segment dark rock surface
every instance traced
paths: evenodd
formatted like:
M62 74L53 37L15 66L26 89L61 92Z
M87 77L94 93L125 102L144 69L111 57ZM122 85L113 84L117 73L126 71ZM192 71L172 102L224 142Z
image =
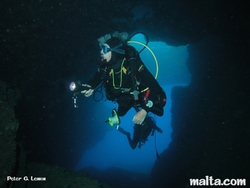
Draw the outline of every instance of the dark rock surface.
M172 141L168 149L161 154L160 159L156 161L152 173L152 188L179 187L185 187L189 185L189 178L204 178L205 174L220 178L249 178L249 153L250 149L249 134L249 75L250 23L248 7L248 1L202 1L198 0L188 1L181 0L155 1L101 1L78 1L74 2L65 0L59 2L39 1L34 1L18 3L12 0L0 2L1 11L0 16L1 21L0 28L0 80L4 81L1 96L1 138L1 155L5 155L1 163L1 180L8 174L19 174L16 170L17 153L20 143L23 144L28 163L32 162L52 164L70 168L81 156L83 150L88 148L93 141L89 135L97 129L101 141L107 129L99 127L92 122L92 126L84 126L87 135L77 135L78 130L68 126L70 115L75 114L81 116L80 110L72 112L67 107L71 101L66 99L71 97L65 87L65 80L72 80L78 78L86 81L96 69L97 65L87 66L97 55L95 42L98 37L115 30L132 32L145 31L151 40L162 41L175 46L189 44L189 57L187 65L192 75L191 84L187 87L174 87L172 93ZM11 89L12 93L20 92L20 96L14 112L13 108L16 103L8 101L17 98L11 94L6 95L7 84ZM133 10L143 5L147 7L135 14ZM88 111L86 107L81 107L83 111ZM1 181L1 186L7 183ZM5 163L6 157L10 158ZM91 105L91 101L85 105ZM83 56L84 62L80 61ZM15 140L17 136L18 145ZM24 157L20 157L22 162ZM68 133L66 137L64 132Z
M1 177L6 177L14 173L16 168L18 155L18 145L16 142L16 136L19 125L19 121L15 118L14 107L16 105L18 97L18 92L13 91L10 87L6 86L8 85L2 81L0 81L0 152L0 159L1 163L0 164L1 180L4 179ZM0 181L0 187L4 187L8 186L6 181Z
M221 40L216 38L207 38L194 45L189 46L190 57L187 63L192 76L192 83L187 87L176 87L172 89L172 98L173 102L171 111L173 115L172 120L172 129L173 127L172 141L169 147L161 156L160 160L157 160L152 171L153 181L153 187L185 187L189 185L189 178L203 178L207 175L222 179L231 178L249 178L249 152L250 142L248 137L249 133L249 117L248 119L249 103L248 97L249 89L249 84L247 83L249 78L249 72L247 69L247 63L250 59L247 53L249 46L242 46L239 51L238 43L245 44L244 39L240 41Z
M88 173L89 175L90 176L95 178L102 182L112 186L112 188L141 188L139 187L146 188L150 188L151 183L151 179L149 174L140 173L136 172L132 172L119 168L114 167L104 170L99 170L93 167L87 167L89 168L84 168L83 171Z

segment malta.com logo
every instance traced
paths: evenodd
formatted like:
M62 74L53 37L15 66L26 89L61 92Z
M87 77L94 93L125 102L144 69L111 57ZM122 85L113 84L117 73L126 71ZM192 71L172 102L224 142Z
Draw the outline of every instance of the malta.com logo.
M215 179L214 180L213 176L205 176L205 178L199 179L189 179L190 183L190 186L246 186L246 179L217 179L219 178Z

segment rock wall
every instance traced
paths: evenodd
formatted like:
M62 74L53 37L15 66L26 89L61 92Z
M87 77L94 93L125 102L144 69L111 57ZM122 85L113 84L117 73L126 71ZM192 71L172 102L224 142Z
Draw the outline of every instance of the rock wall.
M29 187L27 188L50 187L52 188L57 187L61 187L65 186L69 187L73 187L110 188L108 185L101 183L95 179L88 177L87 173L81 172L77 173L66 169L61 167L47 165L45 164L35 163L27 164L26 159L26 152L24 151L22 143L16 141L16 138L19 126L19 123L15 116L15 110L14 108L17 102L20 97L20 93L11 89L4 81L0 81L0 152L0 178L0 188L14 188ZM43 177L47 180L42 182L37 182L36 177Z
M83 150L88 148L90 137L86 137L85 141L74 142L83 136L72 131L67 124L59 121L67 112L65 80L80 79L85 79L97 68L89 65L97 55L95 43L97 38L105 34L116 30L130 32L143 31L147 33L151 41L163 41L174 46L190 44L189 49L190 56L187 65L192 75L192 83L187 87L174 87L172 93L172 126L173 130L172 141L169 147L156 162L152 174L153 182L151 187L183 187L188 185L188 178L209 175L218 176L218 178L231 177L236 177L244 178L247 174L249 152L249 120L246 115L249 110L249 73L247 65L249 61L249 18L248 1L219 1L215 0L207 1L193 0L192 2L181 0L175 1L171 0L165 1L160 0L150 1L110 1L100 6L101 1L96 0L72 2L64 0L59 3L46 1L23 2L19 4L14 1L0 1L2 9L0 32L1 46L0 78L13 88L22 90L22 99L18 105L19 135L19 141L23 142L25 151L29 153L30 161L35 160L41 162L64 165L74 157L73 162L69 166L80 158ZM4 177L15 172L17 157L17 146L15 140L18 123L15 117L13 109L16 94L2 82L0 97L1 112L0 117L1 151L1 171ZM133 14L133 8L142 5L148 6L150 11L138 17L141 13ZM62 133L60 139L47 139L48 133L60 135L57 130L67 130L67 138ZM100 140L106 130L98 130ZM91 126L86 126L86 131L91 131ZM71 152L66 152L71 150L73 146L77 146ZM51 151L56 151L52 158ZM59 115L55 116L56 109ZM0 185L6 185L5 181Z
M0 80L0 152L0 172L1 174L0 187L5 187L10 184L6 180L6 176L16 173L16 169L18 158L18 146L16 142L16 135L19 125L18 121L15 117L14 109L14 105L16 104L18 96L18 93L14 91L8 86L7 87L6 83ZM4 179L2 178L5 177Z
M168 149L161 154L160 159L156 161L152 172L153 182L152 187L164 188L167 187L189 187L189 178L203 178L207 175L222 179L229 178L249 178L248 170L250 153L248 152L250 148L250 142L248 136L250 134L248 113L249 111L249 101L248 97L250 89L248 84L249 72L247 65L250 59L248 52L250 50L249 45L245 39L230 40L227 38L209 37L197 43L189 45L188 49L190 54L187 65L192 75L192 83L187 87L174 87L172 90L172 121L171 125L173 129L172 141Z

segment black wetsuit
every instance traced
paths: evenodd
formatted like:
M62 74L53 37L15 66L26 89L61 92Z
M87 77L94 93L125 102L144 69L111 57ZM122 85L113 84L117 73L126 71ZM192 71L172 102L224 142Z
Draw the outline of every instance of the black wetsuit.
M116 101L119 105L117 114L120 116L123 116L133 107L138 110L140 108L144 109L147 112L151 112L156 115L161 116L164 114L163 108L166 103L166 97L165 93L156 80L141 60L139 55L135 48L131 46L125 46L124 49L126 53L123 55L112 54L111 63L107 64L103 64L98 70L94 76L88 83L92 88L96 88L99 84L103 83L106 90L106 95L107 99L112 101ZM132 149L136 148L137 144L140 143L139 148L141 143L145 142L148 136L152 130L156 130L161 131L155 124L151 117L147 117L142 125L135 124L134 129L133 139L130 138L130 134L122 128L120 126L118 129L121 133L125 134L128 138L129 143ZM133 93L138 93L138 95L133 95Z
M119 116L124 116L130 108L136 105L148 112L151 112L159 116L163 116L163 108L166 102L166 97L165 93L156 80L141 60L139 55L137 51L131 46L125 46L126 54L124 55L119 55L119 58L115 58L116 63L115 61L114 65L106 64L100 66L98 70L92 79L88 83L92 88L96 88L100 83L103 83L106 90L106 96L108 100L115 101L119 104L118 113ZM138 100L135 100L134 95L131 93L136 89L139 91Z

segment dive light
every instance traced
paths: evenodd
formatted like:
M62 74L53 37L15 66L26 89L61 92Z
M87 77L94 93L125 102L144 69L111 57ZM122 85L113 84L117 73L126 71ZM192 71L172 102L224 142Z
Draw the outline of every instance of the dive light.
M76 93L84 90L88 90L92 88L91 87L85 84L81 84L76 82L71 82L69 86L69 89L74 92Z

